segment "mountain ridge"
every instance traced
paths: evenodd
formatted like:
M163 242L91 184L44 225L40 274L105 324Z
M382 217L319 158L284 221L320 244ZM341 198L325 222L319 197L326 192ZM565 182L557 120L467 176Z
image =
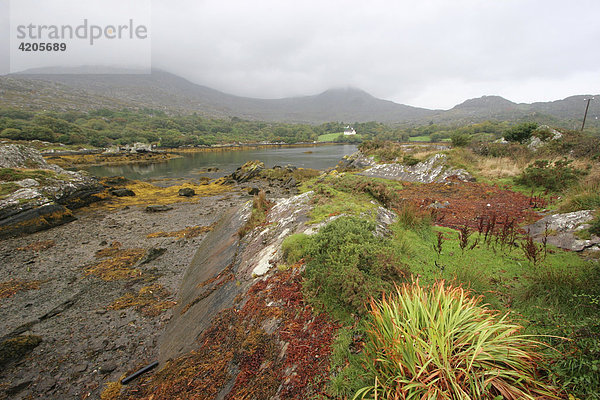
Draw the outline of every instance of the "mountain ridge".
M432 122L439 123L471 123L487 119L516 120L531 116L570 121L582 118L584 109L583 100L586 96L579 95L549 102L516 103L494 94L466 100L448 110L434 110L401 104L375 97L360 88L344 87L331 88L315 95L270 99L262 99L238 96L222 92L162 70L152 70L151 74L111 73L94 74L72 73L77 69L68 69L69 74L56 74L57 70L38 69L23 73L0 76L0 92L2 99L0 106L39 109L72 109L145 107L178 113L196 112L202 115L219 118L236 117L245 119L281 122L318 123L333 121L361 122L376 121L387 123L423 124ZM600 116L599 104L590 105L591 115ZM94 67L87 67L87 70L99 71Z

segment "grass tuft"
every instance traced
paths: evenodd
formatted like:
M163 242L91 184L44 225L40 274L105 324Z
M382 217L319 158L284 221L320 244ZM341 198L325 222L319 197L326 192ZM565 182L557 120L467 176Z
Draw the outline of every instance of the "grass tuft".
M371 300L365 352L370 360L369 369L373 384L363 388L356 393L355 398L416 399L516 399L559 398L556 389L541 380L537 367L542 358L537 351L540 344L528 336L520 334L522 327L509 321L506 315L500 316L481 305L479 298L470 297L463 288L446 285L443 281L438 281L429 288L421 286L418 281L396 287L395 293L380 300Z

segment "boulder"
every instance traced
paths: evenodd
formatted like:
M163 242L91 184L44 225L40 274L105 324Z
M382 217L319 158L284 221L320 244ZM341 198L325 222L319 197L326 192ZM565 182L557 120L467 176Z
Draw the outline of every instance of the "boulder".
M296 188L297 184L297 182L294 177L289 177L283 184L283 185L285 188L290 190Z
M135 194L132 190L125 188L118 188L114 189L111 189L110 192L113 196L120 197L136 196L135 195Z
M594 250L600 250L600 237L593 235L587 240L578 238L574 233L589 227L589 222L594 219L594 212L591 210L584 210L575 212L549 215L534 223L523 228L538 242L542 242L548 230L547 243L565 249L573 251Z
M335 168L340 171L353 170L359 170L377 165L372 156L367 157L359 151L348 156L344 156Z
M377 224L375 232L375 235L382 237L391 235L391 230L390 232L389 226L397 221L397 216L395 212L384 207L379 206L377 210L376 222Z
M179 189L178 194L179 196L190 197L194 196L196 194L194 190L195 189L187 188L181 188L183 189Z
M237 182L240 183L246 182L258 176L259 174L265 167L264 163L255 159L254 161L249 161L237 169L231 176L232 179Z

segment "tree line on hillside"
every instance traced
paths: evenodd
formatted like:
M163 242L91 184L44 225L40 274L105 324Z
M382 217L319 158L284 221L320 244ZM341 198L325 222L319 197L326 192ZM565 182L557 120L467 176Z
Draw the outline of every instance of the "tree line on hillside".
M378 122L351 123L359 136L345 136L341 134L349 123L345 122L329 122L318 125L251 121L234 117L227 119L209 119L196 114L178 115L170 115L165 112L151 109L133 110L125 109L120 111L105 109L100 109L91 111L37 112L9 109L0 110L0 138L15 140L37 140L70 145L89 145L97 147L107 147L113 145L123 145L138 142L155 144L160 147L172 147L210 145L236 142L241 143L272 142L295 143L316 141L320 135L340 133L336 141L353 143L375 139L401 141L407 141L412 137L434 142L451 139L457 135L467 135L471 140L482 141L492 141L502 136L512 126L507 122L488 121L464 126L448 126L432 124L421 126L388 125Z

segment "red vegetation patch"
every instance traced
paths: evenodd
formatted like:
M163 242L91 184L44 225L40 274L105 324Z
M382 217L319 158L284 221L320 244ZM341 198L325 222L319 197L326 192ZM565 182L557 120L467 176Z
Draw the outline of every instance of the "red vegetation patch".
M166 364L156 375L145 379L139 386L127 389L121 398L150 399L213 399L223 390L226 399L268 399L276 395L281 399L295 399L308 398L320 392L323 387L329 371L329 356L334 335L338 327L324 315L314 315L311 309L304 301L301 291L302 280L299 268L292 268L253 285L244 297L248 300L241 309L232 308L223 311L215 319L211 327L205 331L199 340L198 349Z
M466 225L473 229L477 229L482 218L487 220L495 216L497 223L501 225L507 221L513 221L517 224L530 223L541 218L533 209L545 205L543 199L531 197L495 186L481 183L467 182L448 182L446 183L414 184L406 184L403 190L399 191L400 201L409 201L423 210L433 204L439 204L440 208L429 208L432 212L437 225L458 229Z

